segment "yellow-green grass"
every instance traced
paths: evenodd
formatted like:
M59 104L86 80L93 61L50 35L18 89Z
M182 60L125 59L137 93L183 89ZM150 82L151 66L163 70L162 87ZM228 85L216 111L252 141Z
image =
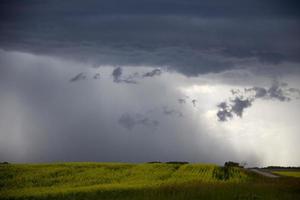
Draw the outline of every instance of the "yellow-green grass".
M204 164L178 164L150 163L140 164L118 163L58 163L54 164L16 164L0 165L0 199L59 199L63 200L68 199L197 199L201 198L206 199L275 199L294 199L300 197L300 191L296 190L300 185L300 183L287 179L271 182L266 179L250 173L245 170L237 168L223 168L216 165Z
M298 171L285 171L279 170L281 171L272 171L272 173L273 173L284 176L295 177L300 178L300 170Z

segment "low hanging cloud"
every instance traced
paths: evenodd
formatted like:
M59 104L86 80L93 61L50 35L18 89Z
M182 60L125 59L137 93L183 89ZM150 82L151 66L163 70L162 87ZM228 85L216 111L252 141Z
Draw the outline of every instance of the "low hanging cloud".
M152 77L161 75L162 71L159 69L155 69L149 72L144 73L143 76L144 77Z
M78 81L87 80L89 78L87 74L83 72L82 72L78 74L73 77L68 81L72 82L76 82ZM91 75L91 79L98 80L96 79L100 79L100 73L95 73L92 77Z
M116 68L115 68L112 73L114 83L115 82L119 82L122 74L122 68L120 67Z
M123 68L119 67L116 67L112 72L113 82L118 83L122 83L137 84L139 79L140 80L144 78L147 78L156 76L160 76L162 74L162 70L160 69L154 69L150 71L146 72L142 73L144 74L140 74L137 72L135 72L126 76L123 76ZM68 81L72 82L76 82L79 81L86 80L89 78L86 72L81 72L77 74ZM100 79L100 73L96 72L95 74L91 76L91 79L98 80L96 79Z
M146 116L145 116L141 114L131 114L126 113L122 114L118 121L119 124L123 127L129 130L131 130L137 126L143 126L151 128L154 128L158 126L159 124L160 123L156 120L151 119Z
M137 72L135 72L125 77L121 75L123 75L123 71L121 67L117 67L119 68L115 68L112 73L113 79L114 82L119 83L129 83L136 84L138 83L137 79L140 79L149 77L160 76L162 73L163 72L159 69L153 69L152 71L146 72L145 73L141 75Z
M70 82L77 82L75 81L85 80L87 78L86 74L82 72L82 73L77 74L77 75L70 79Z
M132 79L132 76L127 77L123 78L125 77L122 77L122 72L123 72L121 67L118 67L114 69L112 73L113 79L114 82L117 83L125 83L134 84L138 83L136 81Z
M300 90L296 88L288 88L288 83L281 83L277 81L274 81L270 88L256 87L246 88L242 91L238 89L231 91L233 98L231 98L227 101L222 102L217 105L218 109L217 116L219 121L227 121L235 115L241 118L245 109L251 107L253 103L254 103L256 99L269 100L277 100L282 102L289 101L293 99L300 99Z

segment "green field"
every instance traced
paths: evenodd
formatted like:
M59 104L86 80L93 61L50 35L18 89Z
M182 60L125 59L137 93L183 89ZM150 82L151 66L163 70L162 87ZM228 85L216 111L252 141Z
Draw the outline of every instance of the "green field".
M272 173L277 174L283 176L296 177L300 178L300 171L290 171L292 170L286 171L281 170L279 171L272 171Z
M266 178L249 172L243 169L237 168L223 168L215 165L201 164L177 164L155 163L136 164L116 163L58 163L54 164L5 164L0 165L0 199L104 199L203 199L296 199L300 199L300 179L286 177L275 179Z

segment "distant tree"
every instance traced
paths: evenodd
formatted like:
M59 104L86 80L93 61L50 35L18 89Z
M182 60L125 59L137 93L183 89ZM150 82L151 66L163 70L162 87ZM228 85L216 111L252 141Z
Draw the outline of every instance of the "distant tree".
M231 161L227 161L229 162L225 162L224 167L240 167L239 163Z
M240 164L241 167L245 168L247 166L247 162L246 161L242 161Z

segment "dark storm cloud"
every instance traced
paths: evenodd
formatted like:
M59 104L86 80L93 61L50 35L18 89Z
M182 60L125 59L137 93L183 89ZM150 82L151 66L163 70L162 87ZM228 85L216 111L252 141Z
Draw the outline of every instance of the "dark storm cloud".
M118 122L120 125L129 130L131 130L135 127L139 125L140 125L152 128L154 127L154 128L158 126L159 124L160 123L156 120L150 119L147 117L141 114L131 114L125 113L119 118Z
M1 1L0 46L5 49L34 52L35 53L56 55L89 62L98 66L102 65L159 66L178 71L189 76L195 76L201 73L217 72L238 67L241 61L256 59L258 63L277 65L285 61L300 62L299 14L298 9L299 5L298 1L270 0L264 0L244 1L232 0L224 2L216 1L155 0L154 1L144 0L140 1L136 0L120 1L114 1L47 1Z
M290 0L286 1L282 0L257 0L249 1L229 0L225 2L221 2L217 0L203 1L192 0L188 1L178 0L134 0L118 1L120 0L103 1L91 0L87 2L83 2L80 0L69 0L65 1L53 0L49 2L41 2L37 0L29 0L25 3L17 0L1 0L1 6L3 9L3 13L0 13L4 20L9 20L13 17L17 18L23 16L33 16L37 13L45 16L53 12L59 16L64 16L66 13L75 15L96 14L100 15L115 14L158 14L156 15L162 14L193 15L197 15L205 17L255 17L268 16L266 17L279 16L290 17L299 16L299 13L297 9L300 6L298 0ZM22 15L20 16L13 15L13 11L20 11ZM31 13L25 11L35 11L36 13Z
M249 88L245 88L243 92L238 89L236 90L230 90L234 98L229 100L229 102L222 102L216 106L219 108L217 115L219 121L226 121L232 118L234 113L237 117L242 117L245 109L252 106L252 104L256 99L269 100L289 101L293 99L299 99L300 95L300 90L296 88L287 88L289 84L279 82L275 80L270 88L256 87Z

